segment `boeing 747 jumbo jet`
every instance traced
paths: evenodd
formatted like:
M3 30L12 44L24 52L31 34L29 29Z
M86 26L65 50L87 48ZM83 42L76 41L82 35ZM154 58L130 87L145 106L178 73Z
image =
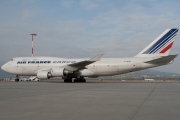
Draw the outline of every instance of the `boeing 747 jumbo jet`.
M139 53L136 56L128 58L102 58L103 54L100 54L90 59L71 59L51 57L20 57L14 58L12 59L1 67L1 69L9 73L16 75L16 77L15 81L19 81L19 76L35 76L39 79L41 80L45 79L49 79L53 77L62 77L64 80L64 82L72 82L72 79L74 79L74 82L86 82L85 77L111 76L140 70L159 66L166 65L172 63L174 59L178 55L169 55L169 52L174 42L174 38L178 31L177 27L172 29L168 29L164 31L164 32L145 48Z

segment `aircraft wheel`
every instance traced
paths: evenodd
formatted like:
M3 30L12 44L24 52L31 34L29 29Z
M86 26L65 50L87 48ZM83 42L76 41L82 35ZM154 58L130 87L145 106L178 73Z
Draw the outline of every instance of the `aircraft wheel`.
M15 79L15 82L19 82L19 79Z
M72 79L65 79L64 82L67 83L71 83L72 81Z
M83 79L82 82L86 82L86 79Z
M76 78L75 80L74 78L74 82L78 82L80 81Z
M78 78L74 79L74 82L85 82L87 81L83 78Z

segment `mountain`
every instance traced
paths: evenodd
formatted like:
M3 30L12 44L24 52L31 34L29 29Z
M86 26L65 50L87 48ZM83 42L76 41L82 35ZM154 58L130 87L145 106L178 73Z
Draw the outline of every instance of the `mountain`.
M158 76L175 76L173 75L177 76L180 76L180 74L168 72L163 72L151 69L147 69L143 70L137 71L134 73L144 75Z

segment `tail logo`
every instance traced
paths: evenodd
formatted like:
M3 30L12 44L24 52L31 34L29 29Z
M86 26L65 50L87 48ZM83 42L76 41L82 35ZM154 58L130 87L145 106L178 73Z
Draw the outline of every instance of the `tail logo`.
M142 53L145 54L163 54L167 52L172 46L174 41L171 39L175 37L177 32L178 32L178 29L174 28L176 29L173 29L169 30L166 34L159 38L159 40L158 40L144 52Z
M166 53L166 51L168 51L172 46L174 42L171 42L169 45L162 50L161 49L160 54Z

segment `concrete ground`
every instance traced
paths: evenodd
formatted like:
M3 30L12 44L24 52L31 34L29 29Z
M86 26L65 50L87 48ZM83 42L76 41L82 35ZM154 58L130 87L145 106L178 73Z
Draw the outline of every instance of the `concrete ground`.
M74 83L52 82L0 82L0 120L180 120L180 83L176 83L146 82L142 83L128 82L95 82L89 81L86 83Z

